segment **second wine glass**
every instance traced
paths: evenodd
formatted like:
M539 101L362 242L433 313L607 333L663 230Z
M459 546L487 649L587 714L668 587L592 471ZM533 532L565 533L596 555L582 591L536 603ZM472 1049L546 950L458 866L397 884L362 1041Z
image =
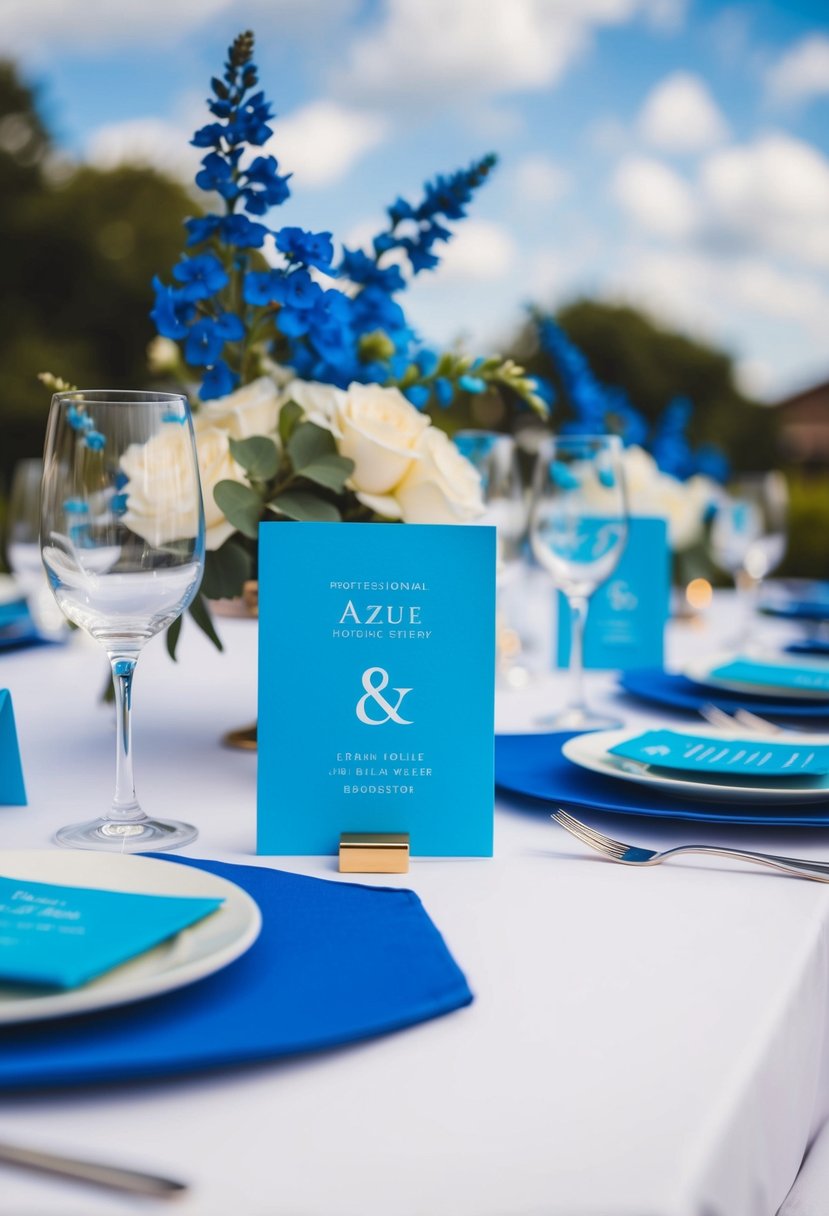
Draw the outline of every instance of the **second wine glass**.
M557 730L586 730L610 728L619 724L618 720L589 710L585 697L583 671L584 632L590 596L613 574L626 544L628 528L621 441L617 436L566 435L550 440L539 452L534 478L530 522L530 536L533 551L540 565L549 573L556 588L564 594L570 610L570 697L564 710L544 723Z
M180 395L91 389L54 395L45 448L41 516L41 550L51 589L64 614L103 646L111 662L117 709L116 790L110 810L97 819L61 828L55 841L69 847L129 852L175 848L194 840L198 830L185 822L147 817L137 801L134 784L131 732L132 679L140 651L149 639L172 624L198 593L204 566L204 518L194 432L187 400Z

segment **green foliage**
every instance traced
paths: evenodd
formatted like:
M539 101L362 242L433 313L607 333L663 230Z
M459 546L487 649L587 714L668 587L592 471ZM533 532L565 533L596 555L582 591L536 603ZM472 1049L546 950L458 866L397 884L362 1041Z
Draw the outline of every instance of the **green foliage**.
M279 462L279 453L275 443L265 436L253 436L242 440L230 439L229 443L231 454L236 462L243 468L252 481L266 482L275 477Z
M258 526L262 511L262 498L253 487L233 480L223 480L218 482L214 488L214 498L217 505L230 524L245 536L255 540L258 535Z
M276 496L270 504L274 511L292 521L309 522L339 522L342 517L337 507L333 504L308 492L296 491L287 491Z
M829 549L826 538L829 534L829 475L823 473L789 472L787 477L789 493L789 536L786 554L782 566L775 576L829 579Z
M220 548L207 552L201 594L208 599L234 598L242 593L244 583L253 577L254 567L253 555L244 547L242 542L235 538L230 538Z

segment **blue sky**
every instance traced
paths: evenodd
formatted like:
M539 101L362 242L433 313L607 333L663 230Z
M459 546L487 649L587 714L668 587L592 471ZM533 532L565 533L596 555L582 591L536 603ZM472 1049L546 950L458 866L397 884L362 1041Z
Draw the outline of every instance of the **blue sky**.
M416 196L422 179L495 149L502 160L434 275L421 275L407 295L408 314L426 338L445 343L464 335L478 350L496 348L516 327L528 301L551 306L584 293L639 304L664 320L732 350L745 385L768 400L829 375L829 24L825 2L726 4L705 0L255 0L36 0L0 0L0 45L16 54L28 78L40 85L47 118L65 155L106 165L126 159L150 161L188 179L196 160L187 138L203 118L207 86L235 32L248 26L256 30L261 80L279 113L272 150L284 171L294 170L294 193L279 220L332 231L348 243L369 239L395 195Z

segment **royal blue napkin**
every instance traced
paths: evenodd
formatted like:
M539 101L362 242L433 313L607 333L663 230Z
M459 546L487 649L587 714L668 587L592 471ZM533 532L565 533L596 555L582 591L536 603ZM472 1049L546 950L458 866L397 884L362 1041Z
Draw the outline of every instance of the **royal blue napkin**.
M749 687L739 691L732 689L699 684L678 673L670 672L658 667L629 670L621 674L619 684L625 692L637 698L667 708L698 713L705 704L712 704L729 713L740 707L748 708L760 715L776 719L826 719L829 715L829 700L786 697L752 691Z
M123 1081L187 1073L323 1049L400 1029L467 1005L474 999L464 977L415 893L409 890L379 888L299 876L262 867L165 857L172 864L192 865L227 878L247 890L262 910L262 932L251 950L224 970L175 993L89 1016L0 1030L0 1091Z
M710 676L747 685L758 685L762 688L769 687L784 693L799 692L822 693L829 697L829 664L798 665L764 662L745 657L739 657L710 670Z
M39 632L31 615L26 600L22 598L0 604L0 654L33 646L55 644L59 639L45 637Z
M663 729L646 731L637 737L625 740L609 749L609 754L636 761L655 767L694 773L736 774L742 776L780 777L825 776L829 771L829 745L802 745L754 739L743 740L719 738Z
M85 983L119 964L151 948L216 910L223 900L131 893L43 883L0 876L0 980L70 989Z
M785 648L788 653L808 655L816 657L829 657L829 639L819 638L812 638L797 641L790 644Z

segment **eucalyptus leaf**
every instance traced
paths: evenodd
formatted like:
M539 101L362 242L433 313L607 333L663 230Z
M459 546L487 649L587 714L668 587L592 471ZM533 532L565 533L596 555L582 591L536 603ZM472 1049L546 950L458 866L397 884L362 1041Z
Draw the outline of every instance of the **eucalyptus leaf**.
M238 543L231 538L219 548L208 552L200 593L208 599L232 598L241 594L244 582L253 576L253 560L250 554Z
M244 469L253 480L268 481L276 475L280 455L272 439L262 436L256 435L242 440L230 439L229 443L231 454L236 462Z
M252 539L256 539L258 535L258 526L262 510L262 502L259 496L251 487L232 480L221 480L214 488L214 500L221 511L234 528Z
M287 443L287 450L296 473L303 473L305 467L314 463L322 456L336 454L336 446L334 438L330 432L312 423L304 422L296 426Z
M303 522L337 522L342 519L339 510L331 503L310 493L299 491L286 491L275 498L270 504L272 509L292 520Z
M215 629L205 598L199 592L189 607L189 612L195 622L219 651L223 651L223 645Z
M354 462L348 458L333 454L321 456L310 464L303 467L300 471L302 477L338 493L342 492L346 481L354 469Z
M182 616L180 615L169 627L166 633L166 645L169 656L174 661L176 661L176 650L182 626Z
M288 401L281 409L279 414L278 431L283 445L286 445L303 414L302 408L295 401Z

